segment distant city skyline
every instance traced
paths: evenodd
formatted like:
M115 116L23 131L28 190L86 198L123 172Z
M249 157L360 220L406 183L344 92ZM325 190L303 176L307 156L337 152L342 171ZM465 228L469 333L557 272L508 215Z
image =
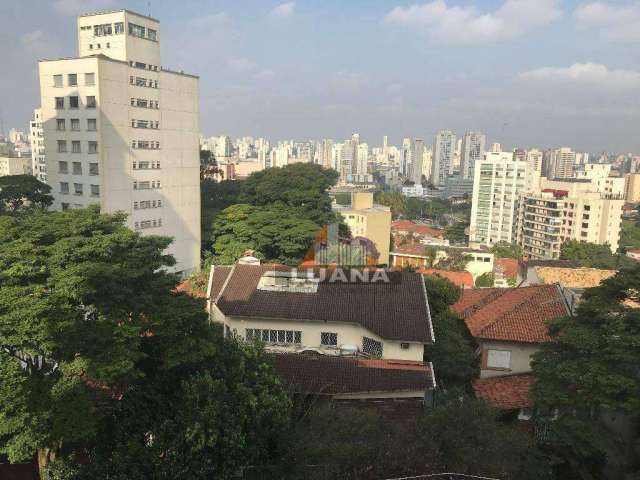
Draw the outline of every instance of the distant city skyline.
M348 139L353 132L361 133L362 140L378 144L385 134L397 145L404 137L423 138L428 145L439 130L450 130L459 135L473 131L483 131L489 141L520 148L569 146L583 152L640 152L640 138L636 133L640 118L636 95L640 88L640 68L636 56L640 35L640 4L629 0L601 2L571 0L403 1L296 1L232 0L167 2L139 0L32 0L26 8L25 2L5 2L0 8L0 23L5 71L0 81L0 117L5 133L12 127L27 131L34 109L39 106L36 59L66 56L75 51L75 14L97 10L127 8L161 18L160 34L176 39L161 49L166 68L190 71L200 76L200 115L203 135L224 133L234 138L249 134L274 139Z

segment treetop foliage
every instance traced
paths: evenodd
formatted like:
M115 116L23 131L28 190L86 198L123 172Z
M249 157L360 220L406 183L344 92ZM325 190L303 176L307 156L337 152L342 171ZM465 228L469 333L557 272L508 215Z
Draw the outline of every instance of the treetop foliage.
M43 209L49 206L53 203L53 197L50 195L51 187L45 183L41 182L31 175L10 175L0 177L0 213L6 212L11 213L32 209Z

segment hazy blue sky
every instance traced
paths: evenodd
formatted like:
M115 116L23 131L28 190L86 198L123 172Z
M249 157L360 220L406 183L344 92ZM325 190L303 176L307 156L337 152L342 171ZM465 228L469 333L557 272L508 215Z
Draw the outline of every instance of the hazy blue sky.
M380 144L385 133L397 144L405 136L420 136L431 144L433 134L440 129L484 131L491 141L501 141L508 146L568 146L591 151L640 151L640 1L500 0L439 0L423 2L395 0L300 0L288 2L265 0L165 0L0 0L0 53L3 67L0 76L0 111L6 131L11 125L26 129L34 107L39 105L37 58L76 55L75 14L99 9L128 8L161 19L163 66L200 75L202 132L206 135L249 135L301 139L327 137L342 139L357 131L371 144Z

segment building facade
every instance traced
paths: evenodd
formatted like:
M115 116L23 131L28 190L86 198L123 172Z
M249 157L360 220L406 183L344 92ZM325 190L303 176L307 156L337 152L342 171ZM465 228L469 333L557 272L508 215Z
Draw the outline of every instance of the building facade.
M469 245L474 246L484 245L489 246L502 241L511 243L517 239L517 225L520 195L535 187L539 180L538 172L530 170L526 161L514 160L512 152L488 152L483 160L477 161L474 175L474 179L470 228L469 233Z
M433 146L432 169L431 180L434 185L440 186L444 185L452 167L453 163L453 158L456 147L456 135L450 131L441 131L436 135Z
M625 175L625 200L630 203L640 202L640 173L630 173Z
M482 159L484 157L485 151L486 138L484 134L477 132L468 132L463 136L461 146L461 158L460 175L462 179L474 179L474 170L475 162Z
M98 204L103 212L125 211L128 215L128 226L143 233L172 236L174 240L168 250L176 259L175 271L188 272L200 267L199 139L198 77L168 70L161 66L159 24L157 20L125 10L80 16L77 21L79 57L54 60L42 60L39 64L42 122L46 155L47 177L54 196L54 208L63 209Z
M40 109L34 109L34 118L30 123L30 139L32 163L32 173L36 178L42 182L47 183L46 164L44 141L44 136L42 122L42 115Z
M598 191L598 184L587 179L567 179L560 181L541 179L541 191L524 195L520 206L518 224L518 242L522 247L525 255L534 260L541 259L559 259L561 246L565 241L574 240L609 245L613 254L618 250L624 200L621 193L613 194L607 192L608 187L603 183L604 192Z
M0 156L0 176L17 175L31 175L32 173L31 158L26 157Z

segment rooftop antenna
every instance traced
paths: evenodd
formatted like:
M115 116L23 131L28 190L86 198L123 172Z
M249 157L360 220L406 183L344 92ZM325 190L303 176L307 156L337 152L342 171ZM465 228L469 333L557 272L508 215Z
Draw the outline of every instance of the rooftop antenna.
M151 1L149 1L147 2L148 10L148 16L151 17Z

